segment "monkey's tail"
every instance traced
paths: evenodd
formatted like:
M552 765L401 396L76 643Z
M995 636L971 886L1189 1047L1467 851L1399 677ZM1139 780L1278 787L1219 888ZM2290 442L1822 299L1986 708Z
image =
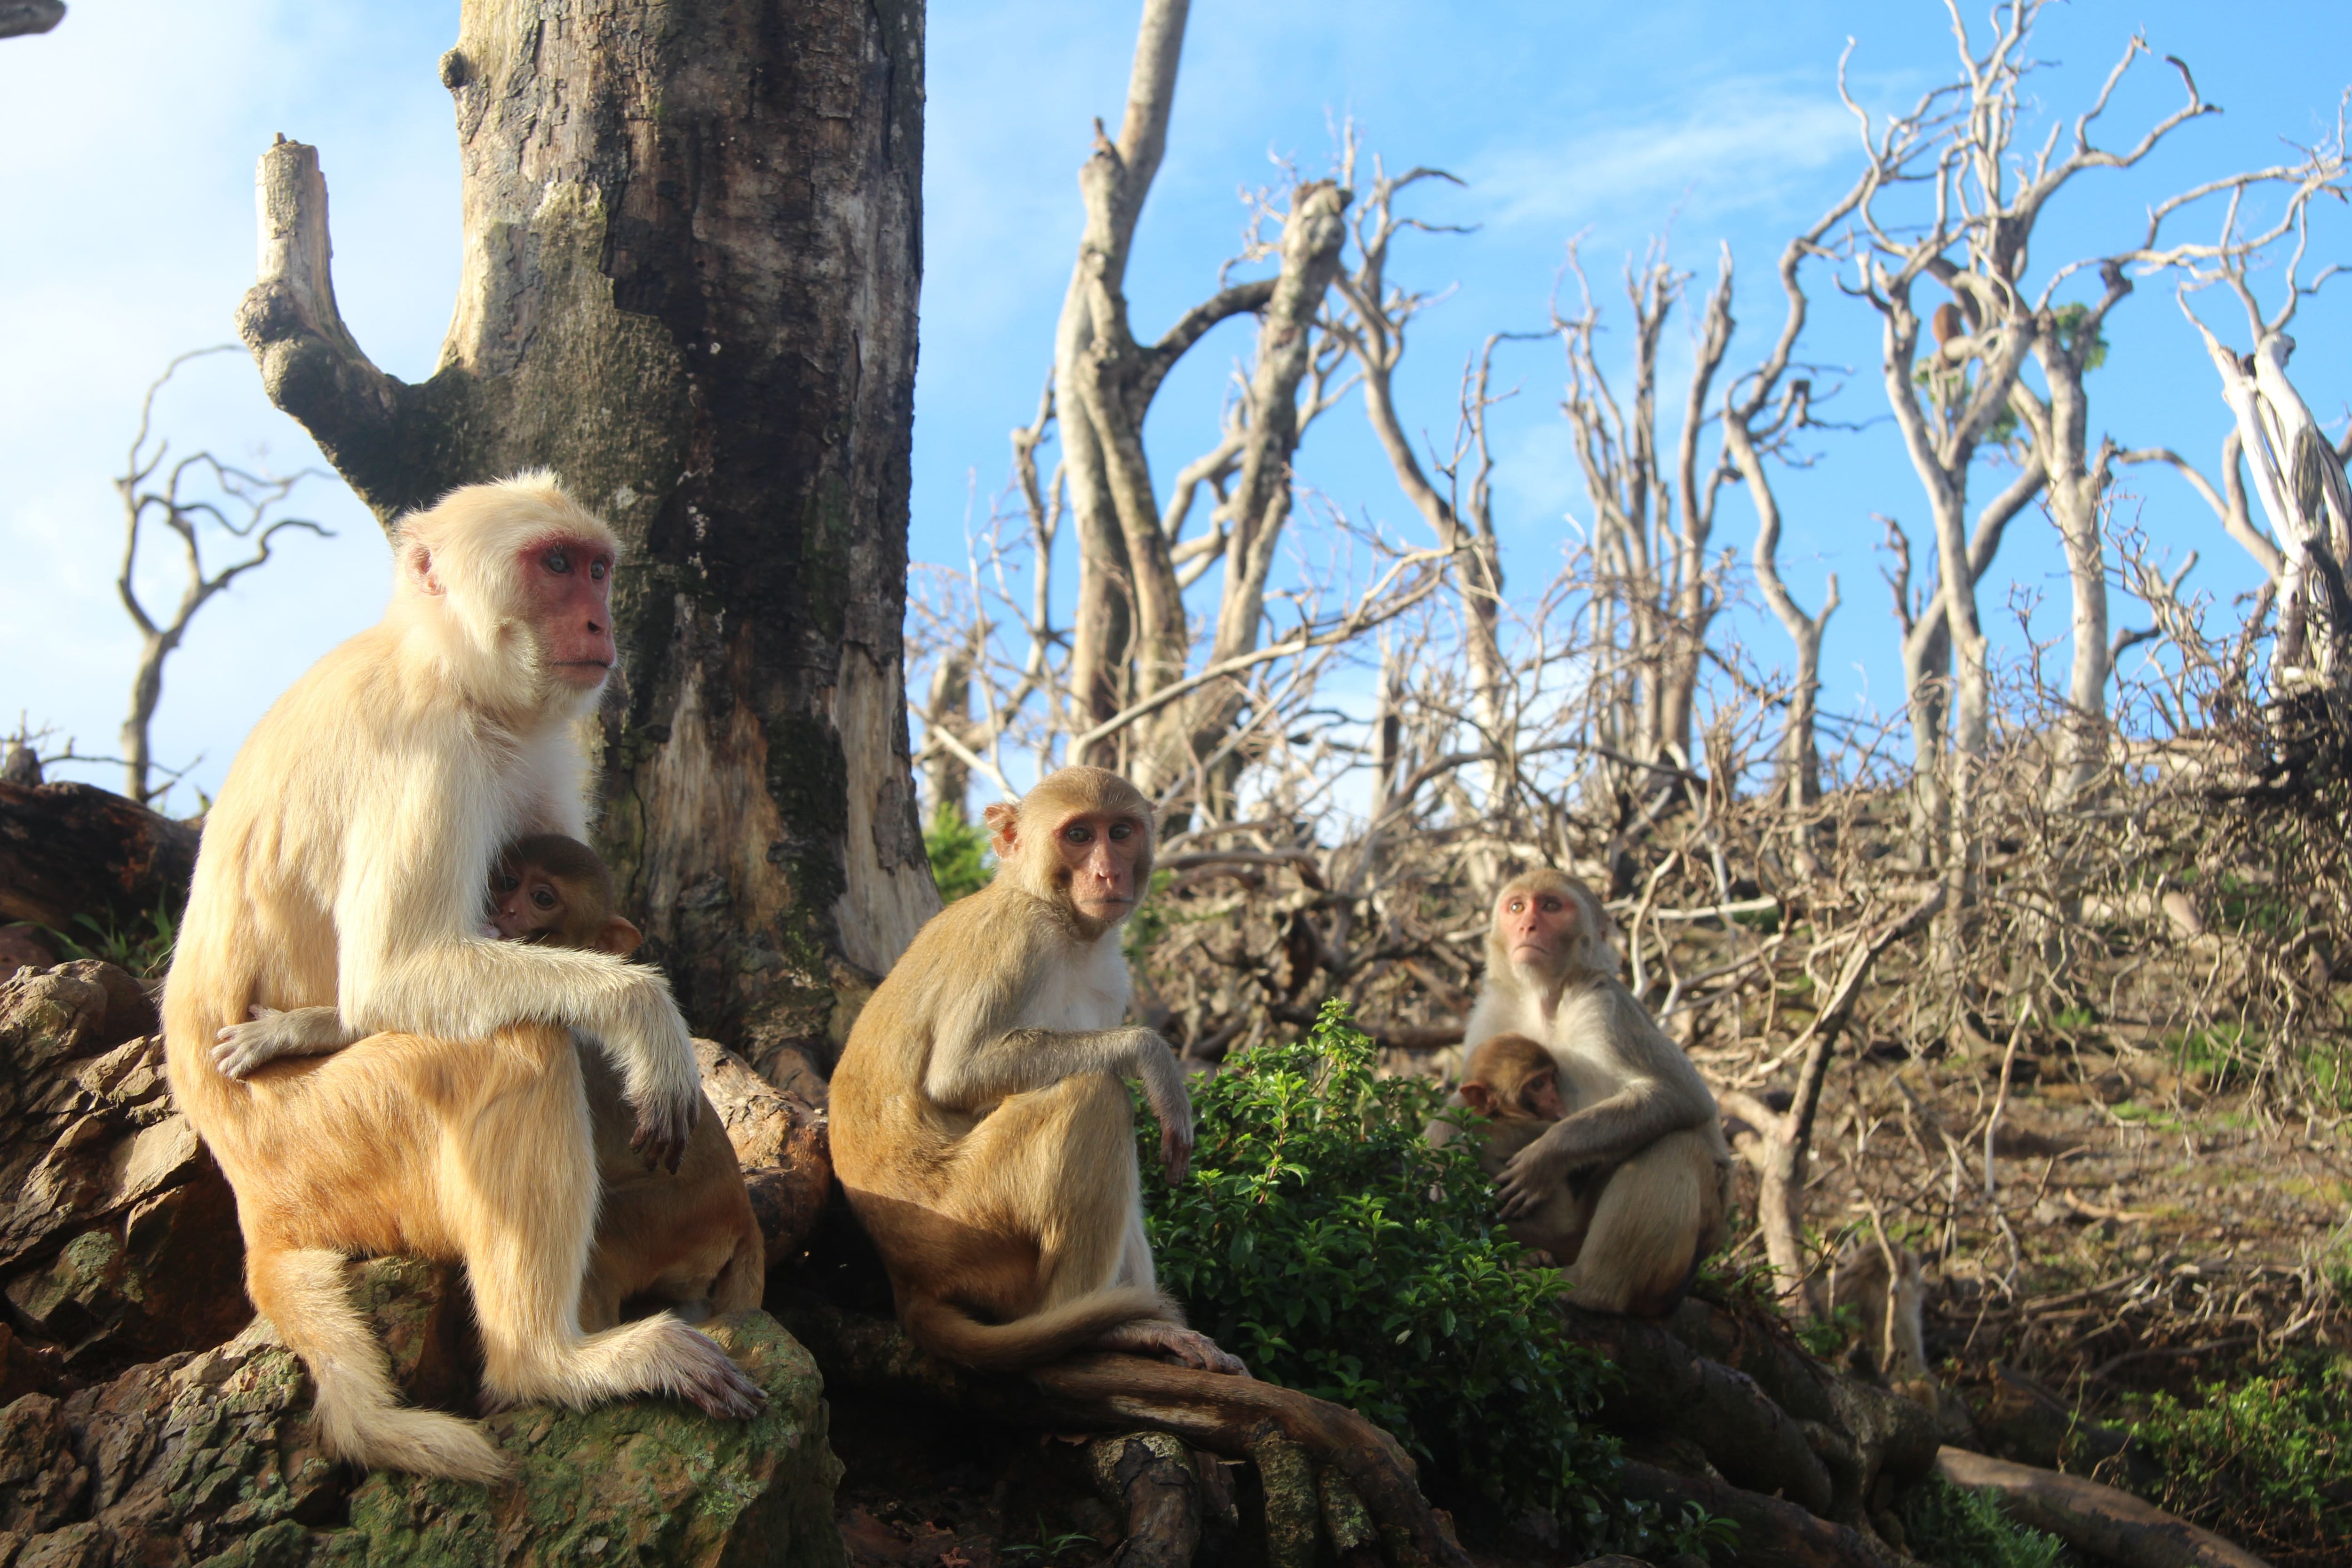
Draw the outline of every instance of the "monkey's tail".
M1115 1328L1140 1320L1171 1319L1169 1300L1155 1289L1120 1286L1094 1292L1062 1305L1003 1324L983 1323L959 1307L933 1297L909 1296L901 1306L901 1319L909 1334L925 1348L961 1364L982 1370L1013 1370L1045 1363L1086 1347Z
M313 1248L248 1255L248 1286L255 1301L310 1372L323 1444L329 1451L361 1467L478 1482L497 1481L510 1467L476 1424L449 1415L403 1405L385 1355L350 1299L341 1254Z

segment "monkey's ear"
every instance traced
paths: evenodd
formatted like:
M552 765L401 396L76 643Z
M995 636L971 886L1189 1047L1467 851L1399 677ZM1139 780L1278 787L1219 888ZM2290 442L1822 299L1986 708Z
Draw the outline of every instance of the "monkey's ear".
M1482 1082L1471 1081L1462 1085L1459 1091L1469 1109L1482 1116L1492 1118L1496 1112L1498 1101L1492 1089Z
M1017 826L1020 813L1017 804L999 802L988 805L983 812L983 821L996 843L995 847L1000 857L1016 847Z
M589 944L593 950L625 957L633 954L642 943L643 937L639 928L623 917L614 916L607 921Z
M418 544L408 547L404 552L404 568L413 578L419 591L428 595L439 597L445 591L444 585L433 569L432 554L429 547Z

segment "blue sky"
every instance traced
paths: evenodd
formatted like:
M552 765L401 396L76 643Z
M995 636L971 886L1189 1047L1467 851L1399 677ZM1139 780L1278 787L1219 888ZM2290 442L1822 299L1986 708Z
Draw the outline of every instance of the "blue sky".
M225 340L253 266L252 165L275 131L319 144L332 193L338 291L347 319L376 362L404 378L429 374L450 310L457 260L457 149L435 62L456 34L456 5L79 0L55 34L0 43L0 724L23 715L110 752L136 645L110 590L120 530L111 488L144 385L173 353ZM1420 210L1478 232L1411 240L1391 270L1414 287L1455 289L1420 325L1402 384L1408 425L1446 430L1462 357L1489 330L1540 328L1565 240L1580 232L1595 283L1611 291L1623 255L1672 218L1675 258L1706 279L1727 239L1741 266L1739 363L1779 321L1770 269L1782 243L1852 179L1854 131L1834 99L1835 62L1851 35L1856 91L1875 109L1906 102L1951 59L1948 18L1931 4L1438 5L1196 2L1167 159L1139 229L1129 289L1139 330L1155 331L1211 288L1244 216L1236 192L1276 178L1275 157L1319 173L1341 116L1393 164L1434 163L1465 180ZM1095 114L1117 123L1132 46L1133 7L1051 0L936 0L930 8L924 299L911 549L918 559L960 562L969 497L984 509L1008 471L1004 432L1033 411L1079 224L1074 181ZM2082 104L2135 28L2190 62L2208 98L2229 111L2186 128L2147 171L2085 176L2046 223L2036 268L2121 244L2153 198L2319 135L2352 71L2352 8L2323 4L2097 4L2053 9L2039 40L2041 100L2064 113ZM310 489L308 511L341 531L333 541L300 540L204 615L168 679L156 749L215 784L248 725L311 658L376 615L387 554L372 520L331 479ZM1808 603L1834 569L1847 601L1831 632L1826 705L1895 707L1900 688L1871 513L1925 522L1916 482L1886 426L1824 440L1821 466L1787 482L1784 572ZM2113 356L2093 381L2094 423L2129 446L2168 442L2209 463L2227 425L2211 374L2164 289L2152 280L2112 321ZM1583 499L1558 406L1559 351L1538 342L1511 351L1503 374L1524 391L1498 417L1498 512L1513 586L1532 591L1550 572ZM299 427L268 407L243 355L219 355L184 370L160 407L174 441L291 468L317 459ZM1352 403L1317 426L1300 459L1303 479L1355 513L1415 530ZM1248 323L1231 323L1200 345L1161 394L1149 435L1163 478L1206 439ZM2247 584L2249 565L2179 484L2152 472L2135 480L2151 534L2206 560L2196 580L2221 593ZM2352 282L2304 311L2295 372L2324 419L2352 400ZM1875 318L1820 289L1810 357L1859 372L1837 416L1873 416ZM2053 534L2033 513L2014 528L2000 574L2044 592L2046 635L2064 600ZM2144 61L2108 116L2119 142L2174 101L2168 73ZM1752 520L1736 494L1724 504L1719 538L1744 549ZM2352 224L2331 213L2322 242L2352 260ZM1778 631L1759 628L1757 657L1780 658ZM1670 327L1669 370L1688 357Z

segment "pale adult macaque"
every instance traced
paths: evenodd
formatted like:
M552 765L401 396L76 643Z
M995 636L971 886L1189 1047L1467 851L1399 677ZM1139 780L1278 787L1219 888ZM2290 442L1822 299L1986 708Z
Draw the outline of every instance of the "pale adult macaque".
M1591 1217L1575 1260L1566 1270L1576 1306L1636 1315L1661 1316L1679 1300L1702 1258L1723 1240L1730 1157L1714 1099L1694 1067L1616 977L1616 961L1601 903L1582 882L1546 868L1513 878L1496 895L1484 986L1465 1029L1469 1047L1507 1032L1527 1035L1548 1050L1576 1108L1511 1156L1498 1181L1500 1213L1507 1224L1535 1215L1573 1177L1591 1183Z
M1467 1108L1488 1121L1473 1132L1479 1144L1478 1163L1489 1177L1499 1177L1512 1158L1574 1109L1563 1099L1559 1067L1542 1045L1522 1034L1505 1034L1488 1037L1471 1053L1459 1094ZM1530 1212L1507 1224L1508 1233L1524 1246L1541 1251L1561 1268L1576 1262L1591 1219L1592 1181L1573 1177L1556 1187Z
M1188 1171L1193 1140L1191 1104L1174 1053L1153 1030L1124 1025L1130 981L1117 933L1150 884L1153 825L1150 805L1125 778L1100 769L1070 766L1045 777L1018 805L994 804L985 813L1000 867L988 888L950 905L925 926L859 1014L830 1084L832 1146L837 1175L888 1269L901 1321L919 1343L962 1364L1000 1369L1034 1364L1085 1347L1162 1354L1204 1370L1240 1373L1242 1363L1183 1324L1176 1304L1158 1289L1144 1226L1127 1078L1138 1079L1160 1129L1160 1165L1171 1185Z
M733 1148L705 1096L681 1164L674 1174L647 1169L630 1146L633 1123L620 1081L600 1050L583 1045L581 1061L592 1121L597 1175L604 1195L580 1310L583 1328L593 1331L619 1322L625 1305L667 1304L691 1319L757 1307L763 1291L764 1246ZM540 833L503 848L488 882L484 934L629 956L643 943L640 929L616 912L611 871L590 847L567 836ZM213 1059L229 1077L242 1079L276 1058L339 1050L363 1037L342 1023L339 1008L325 1005L280 1011L256 1005L252 1021L221 1029Z
M173 1094L236 1189L251 1296L310 1371L325 1447L359 1465L485 1480L506 1466L475 1423L399 1405L384 1353L348 1297L343 1264L352 1256L399 1253L466 1262L485 1352L485 1400L585 1405L635 1394L674 1394L717 1415L750 1415L764 1397L714 1342L667 1313L583 1335L580 1311L599 1194L575 1029L611 1057L631 1109L633 1145L644 1160L676 1169L703 1100L687 1027L661 975L609 953L492 940L479 934L479 899L500 846L534 832L584 837L583 759L576 736L616 658L608 603L616 539L545 474L462 489L398 525L393 595L383 622L328 654L270 709L245 742L208 816L163 1004ZM327 1054L272 1063L240 1082L215 1065L218 1032L264 1008L329 1005L366 1037Z

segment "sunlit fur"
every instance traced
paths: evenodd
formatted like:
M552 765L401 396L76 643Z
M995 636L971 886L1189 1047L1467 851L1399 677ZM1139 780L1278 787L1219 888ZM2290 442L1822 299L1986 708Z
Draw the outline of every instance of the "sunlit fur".
M1018 805L990 808L1001 864L992 885L950 905L926 925L860 1014L832 1080L830 1106L835 1171L889 1269L902 1321L919 1343L963 1363L992 1368L1033 1364L1091 1343L1199 1354L1173 1303L1158 1290L1142 1220L1132 1117L1122 1076L1139 1077L1161 1123L1181 1122L1188 1148L1192 1112L1180 1071L1166 1044L1149 1029L1122 1026L1130 988L1115 921L1093 920L1073 908L1054 835L1076 814L1108 810L1133 817L1142 830L1136 888L1149 887L1150 806L1127 781L1100 769L1066 768L1041 782Z
M1559 1082L1558 1066L1543 1045L1521 1034L1490 1036L1471 1053L1460 1093L1471 1109L1490 1119L1475 1131L1480 1166L1489 1177L1498 1176L1513 1156L1548 1131L1558 1121L1535 1110L1529 1091L1540 1082ZM1555 1185L1533 1211L1506 1225L1510 1234L1523 1245L1543 1250L1562 1267L1575 1263L1585 1237L1598 1182L1577 1178ZM1565 1110L1572 1114L1576 1102L1562 1089L1561 1099Z
M1559 1068L1562 1096L1575 1110L1529 1142L1519 1160L1541 1162L1556 1182L1589 1170L1596 1192L1580 1252L1567 1271L1578 1306L1647 1316L1671 1310L1700 1259L1724 1239L1730 1156L1713 1097L1688 1058L1618 979L1606 917L1595 894L1578 879L1547 868L1514 879L1498 890L1486 945L1487 969L1482 991L1465 1026L1465 1046L1474 1048L1494 1036L1517 1032L1541 1043ZM1500 910L1513 891L1559 894L1577 910L1577 929L1556 965L1522 965L1512 962Z
M405 515L396 526L394 542L394 586L383 627L400 640L413 666L439 690L456 690L492 714L520 716L544 713L566 721L593 710L597 692L566 693L549 679L511 563L531 544L559 538L599 544L617 559L620 542L604 522L575 502L550 473L532 469L505 480L458 489L428 511Z
M571 1030L593 1036L615 1058L632 1100L681 1144L699 1100L698 1076L682 1018L658 974L604 953L494 942L478 934L482 891L499 846L530 831L583 835L583 763L572 725L597 696L551 679L517 586L516 553L543 537L609 545L612 534L541 474L460 490L401 526L392 603L383 622L328 654L271 708L239 752L208 818L165 994L166 1045L174 1095L236 1191L253 1299L311 1369L328 1446L362 1465L481 1479L503 1467L475 1425L397 1406L380 1351L339 1285L343 1257L394 1251L467 1262L493 1398L574 1404L660 1389L726 1406L748 1387L711 1342L666 1316L583 1339L577 1316L597 1198L587 1108ZM275 1063L240 1082L214 1066L215 1034L258 1005L278 1008L331 1005L369 1037L334 1054Z
M617 1324L625 1306L669 1305L696 1320L759 1306L764 1285L764 1247L734 1148L706 1095L677 1173L651 1170L629 1145L634 1122L618 1079L601 1051L582 1046L579 1054L591 1113L596 1176L603 1195L580 1308L582 1327L591 1331ZM527 879L535 873L554 881L562 903L541 925L516 938L628 956L643 940L636 926L615 913L610 871L588 845L560 835L535 835L509 844L500 852L499 872ZM331 1005L279 1011L236 1027L235 1045L247 1072L277 1058L336 1051L358 1041Z

